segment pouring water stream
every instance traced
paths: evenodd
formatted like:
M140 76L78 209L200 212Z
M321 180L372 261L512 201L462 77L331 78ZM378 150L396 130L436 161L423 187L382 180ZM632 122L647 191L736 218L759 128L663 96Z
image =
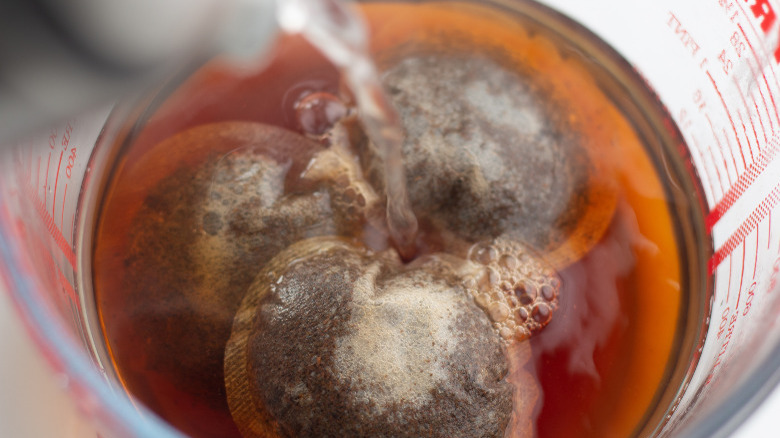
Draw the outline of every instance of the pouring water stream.
M404 173L402 150L404 136L399 117L384 91L376 69L368 53L367 45L368 35L362 20L347 6L338 0L284 0L278 2L278 21L282 29L290 33L300 33L339 69L356 100L359 120L384 165L386 195L387 199L387 224L390 234L403 258L411 255L418 228L418 224L409 201Z

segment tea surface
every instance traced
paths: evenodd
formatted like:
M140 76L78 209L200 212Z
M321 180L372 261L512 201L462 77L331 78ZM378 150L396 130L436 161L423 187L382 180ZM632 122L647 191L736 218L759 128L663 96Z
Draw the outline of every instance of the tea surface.
M417 256L457 250L456 239L471 244L505 232L528 245L558 272L557 307L546 326L528 339L531 355L522 371L532 376L541 393L532 415L537 436L628 436L641 424L659 389L666 385L668 365L676 359L676 335L684 293L671 207L665 195L664 178L630 122L593 78L587 60L540 27L514 14L468 3L394 4L372 3L361 5L372 33L371 48L406 128L407 177L413 206L421 221ZM225 348L242 299L262 265L296 241L319 236L340 236L355 239L374 251L392 250L392 242L380 227L351 216L333 191L300 178L315 155L328 147L301 135L308 131L296 103L317 92L350 100L335 69L299 37L286 37L280 42L271 65L257 76L239 76L217 65L207 66L167 98L129 141L104 198L95 237L94 282L99 314L112 359L126 389L167 421L191 436L240 436L228 407L223 367ZM473 146L469 138L519 151L502 158L503 150L490 151L488 146L448 161L466 166L474 155L484 176L500 166L516 173L489 181L484 192L453 191L451 184L433 188L425 164L440 169L449 158L439 153L436 132L463 150ZM371 160L356 153L368 184L381 196L381 179L372 177ZM459 131L447 132L414 121L463 124ZM494 108L511 108L511 96L517 96L524 112L490 111ZM482 111L483 120L460 116L471 107ZM445 98L449 107L425 108L427 102ZM508 219L497 220L483 211L499 208ZM412 150L425 138L432 138L426 151ZM491 71L501 71L494 81L478 81ZM585 162L587 173L565 172ZM509 125L504 131L491 128L490 123ZM430 77L430 94L416 91L424 87ZM191 135L188 141L170 141L181 135ZM210 123L231 128L209 130Z

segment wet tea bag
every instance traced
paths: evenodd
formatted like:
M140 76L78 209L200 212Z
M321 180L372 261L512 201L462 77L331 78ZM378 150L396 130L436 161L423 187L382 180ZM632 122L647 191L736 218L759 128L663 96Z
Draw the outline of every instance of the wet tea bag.
M365 211L370 211L374 201L369 191L350 191L349 183L342 187L315 178L301 179L312 158L325 150L320 144L283 129L255 123L227 122L201 126L181 132L156 146L160 151L206 151L215 155L213 160L201 160L197 166L182 165L163 179L150 191L132 222L130 233L132 244L127 258L128 280L125 286L130 296L126 311L137 315L136 336L148 342L140 367L152 370L174 384L215 403L225 403L223 368L224 349L236 311L244 294L261 266L283 249L300 240L315 236L351 233L361 229ZM360 214L350 214L352 202L361 207Z
M558 269L578 259L600 239L610 222L616 208L617 192L612 175L600 160L590 160L591 149L564 102L555 102L537 80L529 80L523 67L498 49L470 47L477 42L459 43L455 37L449 47L426 47L422 44L411 53L402 52L388 60L382 79L405 128L404 165L411 203L418 217L432 221L437 228L451 232L454 236L472 242L504 235L527 244L541 252ZM359 147L370 182L382 193L383 169L368 145Z
M244 437L374 436L379 437L503 437L508 426L517 433L532 430L533 410L539 394L538 384L527 369L530 353L528 342L520 342L547 323L557 305L558 279L555 273L518 245L499 241L474 249L473 260L445 254L426 256L404 266L392 249L375 254L354 241L336 237L319 237L299 241L275 256L256 276L238 311L225 354L225 380L231 414ZM555 287L548 296L542 293L529 302L526 290L514 289L500 292L500 285L509 282ZM530 308L546 305L549 312L540 318ZM495 310L496 306L506 306L507 315ZM488 301L478 303L482 293L488 293Z

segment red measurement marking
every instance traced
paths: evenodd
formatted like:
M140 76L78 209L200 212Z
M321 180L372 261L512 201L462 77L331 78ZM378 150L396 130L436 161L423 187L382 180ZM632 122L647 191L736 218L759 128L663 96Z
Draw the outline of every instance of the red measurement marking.
M76 269L76 259L74 251L62 234L61 230L56 225L53 219L49 213L44 203L37 194L36 190L28 186L27 190L29 197L33 203L38 214L57 245L62 251L68 261L74 270Z
M64 151L62 151L60 156L56 174L55 179L54 191L53 195L52 208L52 214L56 214L56 199L57 189L59 178L59 174Z
M756 112L756 115L759 121L762 132L764 139L764 143L768 142L768 138L766 132L760 113L759 109L755 100L751 95L751 98L753 101ZM762 143L758 142L757 147L760 153L761 149L761 144Z
M737 141L739 149L743 148L742 147L740 140L739 141L737 130L729 109L726 104L724 99L720 91L717 86L715 81L709 71L705 71L712 84L723 106L733 131L735 138ZM736 169L736 163L735 165L735 171ZM733 159L733 152L732 157Z
M47 162L46 174L45 175L43 191L44 191L44 203L48 202L47 201L48 185L48 180L49 170L51 158L51 152L49 152L49 154Z
M745 124L740 111L738 109L737 113L741 125L747 142L748 142L749 150L751 160L751 164L754 161L753 148L748 134L746 128ZM740 148L740 152L743 163L745 170L747 166L743 150Z
M735 308L735 314L736 316L739 312L739 306L741 298L741 287L738 291L738 296Z
M728 303L730 294L731 288L731 282L733 267L733 257L729 257L729 273L727 283L727 296L726 300Z
M697 139L691 134L691 138L695 147L695 149L698 153L700 157L703 169L706 176L707 182L710 184L705 188L708 188L710 193L711 199L715 200L715 192L713 184L713 179L706 164L706 160L701 147L700 146Z
M778 147L777 141L772 141L769 145L759 157L757 161L752 163L747 170L740 175L735 184L731 185L728 191L709 213L706 219L706 225L709 232L712 228L733 205L764 170L775 157Z
M729 238L721 248L717 250L709 262L709 272L712 274L720 263L733 252L736 247L743 242L746 236L750 234L767 215L780 199L780 184L778 184L766 198L764 198L758 206L751 214Z
M45 262L48 272L56 272L58 280L61 284L62 290L72 303L80 310L80 303L75 292L74 288L54 260L51 253L40 239L36 238L35 240L39 249L39 253L45 257Z
M759 142L753 118L750 114L750 109L749 105L736 77L737 76L732 76L733 80L739 96L745 108L746 114L750 123L756 144L760 143ZM753 160L753 152L752 147L749 136L747 132L745 132L745 136L748 142L750 148L751 160ZM740 112L738 110L738 114L744 130L745 130L745 125ZM758 116L758 110L756 106L756 111ZM764 134L766 142L766 135Z
M64 231L64 209L66 202L68 184L66 182L64 189L63 197L63 201L61 207L61 220L60 229Z
M753 55L755 61L760 69L761 65L760 59L757 55L753 46L752 45L740 23L736 23L744 39L747 43ZM780 116L778 113L771 90L765 75L761 70L761 76L766 86L767 92L769 93L776 118L780 124ZM750 67L754 77L758 77L749 61L747 63ZM758 36L758 34L750 21L748 21L754 33ZM765 99L759 85L758 89L761 94L762 100ZM775 75L771 63L769 66L773 76ZM769 116L769 111L765 100L764 103L766 109ZM776 86L778 78L774 77ZM772 125L772 119L770 114L770 125ZM772 126L772 132L774 132L774 127Z
M772 221L771 210L768 216L768 230L767 245L767 249L771 248L770 247L771 237L771 229Z
M739 289L737 290L741 291L742 290L744 275L745 260L746 252L746 244L744 241L741 245L743 249L742 260L740 278ZM737 306L738 308L739 299L738 297ZM729 286L730 288L730 283Z
M35 186L36 188L39 187L40 173L41 162L41 158L42 157L38 156L38 164L36 174L36 181Z
M759 249L759 244L760 226L756 231L756 248L754 262L754 266L752 278L755 280L757 266L757 262ZM769 217L768 221L771 222L771 209L768 217ZM744 260L744 256L743 254L743 258Z
M721 194L724 194L726 192L724 187L723 184L722 177L721 177L719 169L716 163L716 159L713 152L711 147L707 147L708 151L712 160L713 166L715 170L717 176L717 180L720 186L721 190Z
M731 116L731 112L727 106L723 97L714 79L709 71L706 71L706 74L710 80L712 85L718 96L722 104L727 115L733 131L736 139L741 149L741 144L739 140L738 135L735 124Z
M722 131L727 144L728 149L730 153L737 177L740 173L737 164L736 160L735 155L727 133L725 128L723 128ZM742 155L743 167L743 172L747 168L746 161L745 163L744 155ZM743 154L742 147L739 147L740 154Z
M718 147L718 150L721 156L724 169L726 175L728 180L729 185L731 185L731 177L729 173L728 166L726 159L725 153L723 151L723 147L715 130L714 125L710 119L708 114L704 114L705 117L709 124L714 138ZM735 177L738 173L736 166L735 168Z

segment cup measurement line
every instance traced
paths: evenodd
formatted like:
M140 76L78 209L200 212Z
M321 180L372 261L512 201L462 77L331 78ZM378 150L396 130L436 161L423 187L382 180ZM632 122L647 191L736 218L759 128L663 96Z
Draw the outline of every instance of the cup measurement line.
M774 188L757 206L750 215L715 253L709 261L709 270L712 275L718 265L720 265L752 231L756 229L760 222L764 220L780 200L780 183L774 187Z
M40 181L40 174L41 160L41 156L38 156L37 158L37 162L36 179L35 186L36 188L39 187Z
M726 154L723 147L718 134L708 114L705 112L704 116L707 121L709 125L714 139L716 143L718 152L721 157L725 175L726 175L728 186L732 185L732 180L731 175L729 171L729 167L728 163L726 159ZM734 159L734 168L735 178L738 173L738 169L736 167L736 162ZM733 160L733 154L732 157Z
M76 306L80 312L81 309L80 304L76 294L75 289L55 261L50 251L46 247L43 242L38 236L35 240L41 254L43 254L45 258L44 262L47 268L47 272L51 272L56 273L57 277L62 289L62 291L68 298L71 302L71 304Z
M736 23L736 24L748 46L759 69L760 73L770 97L774 111L776 120L780 123L780 115L778 112L771 89L763 69L761 68L762 64L749 38L747 38L746 33L740 23ZM780 85L778 84L777 77L770 62L769 67L775 83L780 89ZM747 20L753 31L758 37L760 39L762 35L757 32L750 19ZM747 62L752 71L753 69L749 62ZM754 71L753 71L754 77L758 77ZM762 99L764 99L763 92L761 92ZM766 100L764 102L765 108L767 105ZM770 116L770 123L772 123L771 114ZM767 108L767 113L769 114L768 106ZM738 6L742 9L741 5ZM743 14L745 13L743 9ZM761 91L759 86L759 91Z
M714 226L744 193L755 181L757 177L763 173L769 164L777 155L778 145L778 139L773 139L760 155L757 161L752 163L745 172L742 173L737 180L729 189L726 193L710 212L706 218L705 223L708 231L711 231Z
M74 288L63 272L56 263L50 250L44 243L40 236L34 233L28 233L25 221L18 217L16 218L16 230L29 244L37 249L37 254L41 254L43 258L42 263L44 267L44 271L55 275L58 282L60 283L61 291L66 297L70 303L80 310L80 305Z
M729 257L729 263L728 278L726 282L727 285L730 285L731 283L733 271L733 257ZM729 300L731 289L729 286L726 290L727 291L726 302L730 301Z
M742 167L738 168L738 162L740 161L736 160L736 156L733 152L731 141L729 140L729 136L726 130L726 128L722 128L723 135L726 140L726 144L732 158L736 172L735 172L737 176L743 172L747 169L747 163L744 156L743 148L741 147L738 148L741 157Z
M69 215L69 225L67 228L63 228L71 231L71 235L76 234L72 231L74 231L74 226L75 216L73 215Z
M746 256L746 243L743 241L740 246L742 247L742 256L740 260L741 264L740 271L740 275L739 286L737 289L738 293L737 302L737 307L738 309L741 296L741 292L743 284L744 276L744 272ZM730 257L730 262L733 262L734 257ZM731 263L730 269L733 269L733 263ZM727 284L731 285L730 280ZM729 286L729 292L731 289Z
M64 210L67 197L67 192L68 186L67 182L64 187L63 196L63 201L61 207L61 217L60 230L64 230Z
M27 187L28 197L33 204L38 215L41 220L58 247L61 249L66 259L74 270L76 269L76 258L74 250L67 241L49 213L45 204L40 198L36 190L28 182Z
M710 368L710 370L706 378L705 386L709 386L715 379L716 373L724 358L728 355L730 356L733 348L729 348L731 345L731 341L735 333L736 323L739 319L739 300L737 306L732 314L727 306L725 316L721 318L727 321L727 328L724 328L725 333L719 335L718 337L723 336L722 342L718 350L718 354L714 363Z
M764 124L756 101L754 96L751 95L751 100L753 101L754 107L756 111L756 116L759 122L764 140L764 143L768 142L768 138ZM757 147L760 153L761 149L761 144L762 143L758 142Z
M738 290L737 305L738 308L740 302L741 296L741 292L743 287L744 281L745 266L747 251L747 242L743 241L741 244L742 248L742 252L740 274L740 278ZM758 227L756 230L756 236L758 237L760 230ZM758 245L755 252L758 253Z
M759 238L760 234L760 226L756 231L756 249L754 258L754 262L752 278L755 282L757 269L758 259L758 255L760 246L760 242ZM768 229L771 230L771 209L767 217ZM768 233L767 242L771 241L770 236Z
M710 174L709 166L707 166L707 161L702 148L694 135L690 133L690 137L693 143L701 161L701 165L700 169L702 169L706 176L706 186L703 181L702 184L709 192L709 196L712 200L716 199L715 188L713 184L714 179Z
M46 171L43 183L44 183L43 188L44 196L43 203L46 204L48 198L47 198L49 179L49 173L51 158L51 153L50 151L48 155ZM36 191L36 198L37 196L37 189Z
M744 311L740 313L741 295L744 284L745 263L747 252L747 242L743 241L738 244L742 246L741 269L739 286L737 289L738 293L733 314L729 310L728 304L730 300L732 270L734 257L729 257L729 276L726 289L725 313L722 317L723 321L727 321L728 327L728 331L725 332L726 336L723 340L717 360L711 371L710 375L721 362L721 358L734 348L729 348L729 342L734 332L732 330L740 316L747 316L750 308L750 298L748 298ZM755 288L760 237L760 227L756 231L756 239L755 256L751 280L753 285L749 288ZM726 327L721 327L721 331L716 338L720 339Z
M713 165L712 166L715 170L717 176L717 180L719 184L721 196L727 191L723 184L723 179L719 168L717 162L712 146L708 146L707 149L710 155L711 159ZM725 159L724 162L725 165Z
M750 123L758 152L760 152L760 141L758 137L750 107L736 77L732 77L739 96L745 108L747 118ZM745 136L748 142L749 150L751 158L751 162L754 161L753 145L751 144L749 135L747 132L745 123L741 113L738 109L738 116L745 132ZM758 113L758 109L756 106L756 117L760 119L760 114ZM768 141L765 132L764 134L764 141Z
M727 116L739 148L741 149L742 147L737 130L730 111L716 83L708 69L705 73L708 77L716 93L717 94ZM736 161L734 164L736 171ZM732 156L733 159L733 153Z
M745 265L746 261L747 249L747 242L743 241L741 246L742 246L741 270L740 275L740 281L738 291L740 291L738 294L738 303L739 303L744 282ZM758 239L760 232L760 228L756 228L756 235ZM758 246L756 246L756 255L758 252Z
M750 159L751 163L754 161L753 148L744 120L742 116L742 112L738 108L737 115L740 123L745 137L748 145L748 151L750 155ZM743 163L745 169L747 168L746 157L745 159L744 151L740 148L740 152Z
M745 62L751 72L751 76L756 79L755 85L762 102L764 110L766 113L768 122L770 126L771 134L773 135L775 131L773 119L762 88L758 78L761 77L767 90L771 94L771 90L765 75L760 68L761 64L758 60L758 57L750 41L747 37L741 25L738 22L737 25L753 56L753 58L758 66L758 73L748 58ZM760 115L760 112L754 97L753 98L761 126L764 128L763 120ZM780 118L778 118L778 122L780 123ZM764 132L764 136L766 137L766 132Z
M713 364L709 367L709 371L704 382L704 387L709 387L713 381L716 381L716 377L720 378L716 373L724 358L732 354L733 348L730 348L732 339L735 334L736 324L739 319L739 296L737 305L733 312L727 306L721 314L721 320L723 324L720 328L716 327L719 330L717 334L717 339L721 341L720 345L717 348L717 355Z
M58 164L55 178L52 205L52 215L56 215L56 207L57 191L59 179L60 170L62 165L62 159L65 151L61 151ZM63 205L65 200L63 198Z

